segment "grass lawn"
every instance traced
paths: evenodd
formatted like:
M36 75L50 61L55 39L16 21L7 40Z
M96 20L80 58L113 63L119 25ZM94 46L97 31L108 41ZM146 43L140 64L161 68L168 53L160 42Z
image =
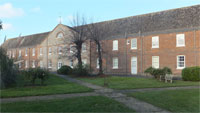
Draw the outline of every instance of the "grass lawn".
M183 86L187 86L200 85L200 82L195 82L185 81L177 80L173 81L174 83L170 84L172 83L167 83L161 82L153 78L143 78L127 77L120 77L112 76L107 78L108 83L109 87L108 85L109 88L118 89L128 89L145 88L149 88L164 87L168 87ZM96 77L92 77L90 78L78 78L81 80L94 84L98 85L103 86L104 82L104 78Z
M1 98L15 97L26 96L46 95L49 94L56 94L69 93L73 93L88 92L93 90L83 86L81 86L77 84L69 82L68 81L64 79L59 77L52 74L48 77L50 78L46 81L45 82L46 86L25 86L21 85L24 83L20 82L16 85L19 87L16 87L0 90L1 96L0 94ZM40 81L36 81L37 84ZM23 81L22 79L21 81Z
M23 102L9 103L1 104L1 111L4 112L132 112L134 111L130 109L118 102L114 100L110 99L106 97L100 96L87 96L85 97L80 97L67 99L57 100L51 100L39 101Z
M163 91L139 92L134 93L130 94L129 95L139 99L145 101L154 105L170 111L175 112L182 112L189 113L193 112L198 113L200 112L200 89L189 89L185 90L167 90Z

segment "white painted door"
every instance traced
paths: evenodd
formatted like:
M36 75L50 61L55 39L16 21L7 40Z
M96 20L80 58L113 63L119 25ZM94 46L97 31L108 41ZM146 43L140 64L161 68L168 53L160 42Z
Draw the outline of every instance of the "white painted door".
M131 60L131 73L133 74L137 74L137 57L132 57Z

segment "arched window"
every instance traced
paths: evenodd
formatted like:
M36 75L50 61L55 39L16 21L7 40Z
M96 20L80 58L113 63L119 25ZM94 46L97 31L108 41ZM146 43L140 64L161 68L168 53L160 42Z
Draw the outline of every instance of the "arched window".
M63 38L64 36L62 32L61 32L57 34L57 38Z

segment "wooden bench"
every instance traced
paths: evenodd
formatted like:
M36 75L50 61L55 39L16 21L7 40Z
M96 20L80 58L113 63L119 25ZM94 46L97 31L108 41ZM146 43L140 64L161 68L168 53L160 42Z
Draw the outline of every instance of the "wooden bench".
M172 84L173 76L172 74L166 74L165 77L165 81L167 84L167 81L170 81Z

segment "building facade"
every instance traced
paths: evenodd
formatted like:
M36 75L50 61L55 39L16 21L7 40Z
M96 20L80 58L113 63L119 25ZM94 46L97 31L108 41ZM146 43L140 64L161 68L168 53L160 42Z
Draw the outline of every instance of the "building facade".
M137 74L143 74L146 69L151 66L155 68L170 67L175 75L180 75L182 68L194 66L200 66L200 4L195 6L187 7L175 9L153 13L130 17L108 21L105 22L112 22L112 26L114 29L110 36L101 40L103 55L103 71L108 74L132 75ZM45 68L55 71L63 65L68 65L72 67L78 62L76 60L69 57L72 53L71 48L73 46L70 42L71 27L59 24L50 32L15 38L7 40L2 46L8 50L8 56L14 58L20 69L40 67ZM96 73L98 70L98 59L96 47L91 41L88 41L83 44L82 57L83 63L88 64ZM104 21L97 24L105 23Z

